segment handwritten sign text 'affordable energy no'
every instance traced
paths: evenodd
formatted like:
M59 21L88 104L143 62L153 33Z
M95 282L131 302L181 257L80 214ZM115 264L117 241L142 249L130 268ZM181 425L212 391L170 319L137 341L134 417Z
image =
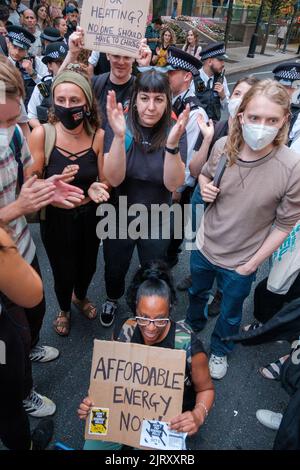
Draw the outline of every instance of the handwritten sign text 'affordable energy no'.
M83 2L80 25L84 29L85 35L85 47L89 49L113 54L133 57L137 57L140 40L144 37L145 33L150 0L84 0Z
M106 341L94 340L94 347L89 394L95 405L86 426L85 439L98 439L122 443L135 447L139 447L143 419L153 419L167 421L181 413L184 387L185 361L186 355L185 351L113 341Z

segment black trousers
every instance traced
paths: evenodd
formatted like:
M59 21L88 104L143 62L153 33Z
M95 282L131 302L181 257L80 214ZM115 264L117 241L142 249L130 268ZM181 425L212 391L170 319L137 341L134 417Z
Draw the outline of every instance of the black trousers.
M0 337L2 354L0 359L0 438L5 446L9 449L18 450L30 449L31 440L29 422L27 415L23 407L25 368L25 361L26 353L23 340L20 334L20 328L12 320L7 312L2 312L0 316ZM5 357L2 356L5 349Z
M259 322L265 323L275 315L285 304L290 302L300 297L300 274L299 274L292 285L289 290L285 295L281 295L271 292L267 290L267 278L264 279L256 286L254 294L254 316Z
M138 238L134 239L127 235L126 239L111 239L107 238L103 240L103 249L105 265L105 282L107 295L109 299L116 300L123 296L125 289L125 280L130 264L135 247L137 247L139 260L141 265L154 260L164 260L170 242L169 238L163 239L161 231L163 222L161 222L157 228L157 238L150 237L150 230L148 239ZM127 230L131 223L136 217L128 217Z
M173 204L179 204L182 210L182 216L181 220L174 220L174 231L176 226L176 232L180 233L179 231L180 229L182 234L181 238L172 238L168 247L167 256L170 260L176 257L179 251L179 249L184 239L184 232L185 226L188 220L189 214L187 211L184 211L184 206L190 204L191 198L194 191L194 187L188 187L181 193L181 198L179 202ZM181 225L178 229L178 222Z
M21 307L15 304L9 299L2 294L0 295L10 320L16 327L23 342L24 350L24 375L23 398L26 398L29 394L33 386L32 367L31 362L29 358L29 354L32 348L36 345L39 340L39 335L42 325L46 307L44 295L41 302L36 306L29 309ZM36 270L39 275L41 275L37 256L30 265Z
M72 294L73 290L78 300L83 300L86 296L89 285L96 270L97 256L100 241L96 234L97 219L96 214L97 204L90 202L87 204L71 210L61 209L50 206L46 208L46 220L41 222L41 235L51 266L54 278L56 296L61 310L66 311L70 310Z

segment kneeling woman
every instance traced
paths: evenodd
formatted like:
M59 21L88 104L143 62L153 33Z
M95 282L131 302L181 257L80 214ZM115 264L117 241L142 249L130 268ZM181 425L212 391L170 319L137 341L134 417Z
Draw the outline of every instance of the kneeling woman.
M107 185L96 181L102 181L103 150L103 138L104 132L100 129L95 103L90 84L86 76L72 70L66 70L57 76L53 83L52 90L54 109L54 114L50 120L52 126L46 131L54 133L54 146L47 165L45 157L45 129L42 125L34 129L31 136L30 147L34 160L33 170L46 178L54 174L67 173L70 177L72 184L82 189L85 197L81 204L72 209L64 209L53 205L46 208L45 220L41 222L41 235L53 272L56 294L60 308L58 315L54 322L54 328L58 335L67 336L70 329L70 313L71 301L87 319L93 319L97 316L96 309L86 296L89 285L96 270L96 264L99 242L96 232L97 219L96 215L97 203L108 200Z
M182 413L170 420L170 428L177 431L186 432L190 436L196 433L203 424L214 401L214 389L209 372L207 358L202 343L183 322L175 322L170 316L171 310L175 300L175 291L169 274L164 264L156 262L146 265L138 270L128 291L127 300L130 307L136 314L135 318L126 320L119 332L115 331L115 340L124 342L128 342L172 349L179 348L176 343L177 337L181 338L181 345L186 351L186 373ZM109 442L87 440L84 447L85 450L117 450L121 448L120 444ZM78 414L81 419L86 419L93 404L88 396L83 401L79 407Z

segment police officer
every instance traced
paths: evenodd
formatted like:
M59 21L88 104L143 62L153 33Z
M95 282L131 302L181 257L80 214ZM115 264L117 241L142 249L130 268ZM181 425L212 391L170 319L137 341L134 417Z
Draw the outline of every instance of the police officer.
M7 36L9 40L8 43L9 60L19 69L23 79L25 88L25 103L26 109L31 96L31 95L36 84L40 82L43 77L48 73L47 68L38 57L30 57L27 52L35 41L35 36L21 26L10 26L7 28L8 34Z
M64 38L62 37L57 29L53 27L46 27L40 36L42 43L43 48L42 49L43 55L45 54L45 50L48 45L49 44L63 41Z
M201 60L203 63L199 77L194 81L195 85L195 95L199 98L201 105L205 110L210 118L216 121L220 120L221 114L221 108L226 109L227 107L227 101L230 95L226 79L224 75L224 59L228 57L225 52L225 46L223 42L219 42L207 46L202 52L201 56Z
M195 94L192 86L193 78L198 76L201 63L197 58L178 48L171 46L168 49L168 63L167 67L170 84L173 95L172 103L175 114L179 116L188 104L190 107L190 113L188 122L186 127L187 145L187 158L185 172L185 185L177 189L173 195L173 201L179 203L182 209L188 204L195 185L195 178L191 176L189 168L190 163L193 157L193 152L196 141L199 134L199 126L197 120L200 114L204 117L205 122L208 122L208 117L201 105ZM183 237L171 240L168 252L168 262L171 268L178 262L178 251L184 237L184 227L187 220L182 216L181 232Z
M28 113L29 123L32 128L36 127L48 121L48 112L52 104L51 97L51 87L53 79L57 74L60 67L68 52L68 48L63 41L48 44L45 51L45 55L42 60L43 63L47 65L49 74L43 78L41 82L36 85L28 105Z
M291 110L291 115L289 133L289 137L288 146L294 150L300 153L300 105L299 101L300 89L300 63L296 62L288 62L277 65L273 71L274 79L278 81L285 87L290 97L291 103L290 112Z

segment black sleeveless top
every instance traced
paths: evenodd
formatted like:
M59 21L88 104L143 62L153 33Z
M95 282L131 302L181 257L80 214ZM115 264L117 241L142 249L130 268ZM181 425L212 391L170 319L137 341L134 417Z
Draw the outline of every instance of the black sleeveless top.
M56 146L53 149L50 156L48 165L45 170L45 178L62 173L65 167L72 164L78 165L79 169L74 179L71 184L83 190L85 196L88 196L87 192L91 184L98 180L98 158L92 147L94 142L95 134L94 134L91 146L88 149L75 153L70 152L60 147ZM69 154L66 157L62 152ZM73 159L74 156L77 159Z

